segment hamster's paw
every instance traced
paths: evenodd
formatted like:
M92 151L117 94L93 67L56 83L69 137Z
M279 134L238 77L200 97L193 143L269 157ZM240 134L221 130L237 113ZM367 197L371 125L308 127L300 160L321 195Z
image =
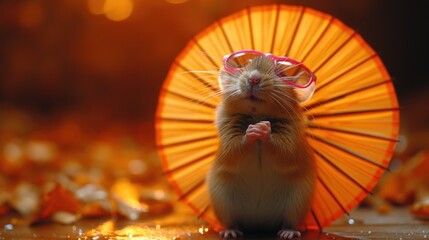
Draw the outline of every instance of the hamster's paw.
M279 239L291 239L298 238L298 240L301 236L301 233L298 231L291 230L287 229L283 229L279 231L277 235L279 236Z
M252 143L256 141L256 140L260 140L264 141L270 136L271 132L271 126L269 121L262 121L258 123L253 125L254 124L249 125L246 131L245 139L247 143Z
M238 230L232 229L228 229L230 230L227 230L219 232L219 236L224 239L236 239L243 236L243 232L242 232Z

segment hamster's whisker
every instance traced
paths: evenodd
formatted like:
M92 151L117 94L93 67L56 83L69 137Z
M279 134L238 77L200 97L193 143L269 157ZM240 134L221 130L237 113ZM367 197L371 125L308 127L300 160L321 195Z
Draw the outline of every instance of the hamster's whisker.
M213 54L211 54L205 51L199 51L198 53L202 56L206 57L201 59L206 59L203 61L207 61L212 67L214 63L215 64L219 66L219 68L222 64L222 62L224 55L220 56ZM225 54L227 54L226 52Z
M305 106L301 106L303 110L303 112L305 112L309 113L309 115L308 119L310 119L314 120L315 118L313 114L312 115L311 111L308 110Z
M271 99L273 99L281 109L286 111L289 116L292 117L292 116L289 111L289 108L283 104L285 104L285 101L281 99L278 95L270 93L269 96L270 94Z
M281 98L286 98L288 99L296 102L296 100L292 97L283 92L282 92L278 90L273 90L273 92L271 95L272 98L276 100L276 101L283 109L287 111L291 118L293 119L300 116L300 113L293 107L286 104L289 104L288 101L285 101ZM292 112L295 116L292 115L290 111L292 111ZM286 106L284 105L285 103L286 105Z
M194 78L197 79L203 80L208 79L214 79L214 83L215 81L216 83L218 78L215 76L211 76L207 75L205 76L199 76Z
M282 96L287 98L298 103L301 106L302 112L305 112L310 113L307 116L308 119L314 119L314 115L304 106L298 102L298 101L291 97L287 94L277 89L274 89L276 90L272 90ZM277 85L273 84L272 86L277 87L287 87L289 86L281 85Z
M208 101L214 98L222 95L222 92L219 90L215 92L206 93L208 92L202 92L198 95L201 95L201 98L196 98L192 100L192 102L207 103L207 101Z
M193 99L193 102L206 102L216 97L222 95L221 90L211 91L213 90L208 91L207 89L202 89L198 91L194 91L193 94L195 96L196 94L196 97L191 98Z
M211 76L215 76L218 77L219 71L213 70L193 70L189 71L185 71L175 74L177 75L192 74L199 73L203 73Z
M228 101L231 98L240 94L240 91L238 90L234 90L233 88L233 91L225 91L223 92L224 96L224 101Z

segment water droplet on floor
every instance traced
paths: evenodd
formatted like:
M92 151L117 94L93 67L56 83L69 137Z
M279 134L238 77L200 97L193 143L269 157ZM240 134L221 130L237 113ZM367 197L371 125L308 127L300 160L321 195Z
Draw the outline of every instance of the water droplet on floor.
M353 225L356 223L355 219L351 218L348 219L348 224Z
M7 230L13 230L14 228L13 224L6 224L5 226L4 224L4 229Z

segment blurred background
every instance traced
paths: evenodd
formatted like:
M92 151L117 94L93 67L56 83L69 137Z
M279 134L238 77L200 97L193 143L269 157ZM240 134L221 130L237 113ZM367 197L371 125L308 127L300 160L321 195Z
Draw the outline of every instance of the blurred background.
M291 1L257 0L237 1L219 0L0 0L0 188L15 193L24 183L32 187L58 180L58 173L66 176L73 184L81 186L96 183L102 186L111 186L116 179L124 177L135 182L156 185L163 181L161 169L154 142L154 117L159 92L171 64L192 37L219 19L247 7L264 4L279 3L302 5L333 15L358 32L381 57L394 82L401 108L401 137L393 168L399 168L419 153L420 159L429 159L424 153L429 147L429 120L428 27L423 18L427 14L422 1L359 0L334 0L330 1L312 0ZM4 192L0 197L0 205L5 213L25 207ZM403 204L416 198L414 192L407 192L407 196L396 204ZM40 203L29 209L19 210L22 214L36 212ZM419 160L419 165L428 162Z

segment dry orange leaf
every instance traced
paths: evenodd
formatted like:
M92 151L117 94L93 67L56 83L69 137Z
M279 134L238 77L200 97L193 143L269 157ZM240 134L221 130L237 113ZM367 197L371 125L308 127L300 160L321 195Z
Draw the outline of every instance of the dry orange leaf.
M401 172L393 172L388 175L383 183L383 186L379 189L378 194L381 198L387 201L396 205L402 205L400 206L411 204L414 200L414 191L407 186L408 181L408 177Z
M11 209L10 208L8 205L4 204L2 205L0 205L0 217L5 215L9 213Z
M111 193L114 200L117 205L117 210L121 215L125 216L130 219L134 220L138 218L141 213L146 213L148 210L148 206L145 204L140 202L140 192L138 186L125 178L123 178L116 181L111 188Z
M97 202L93 202L95 203L89 203L84 205L81 210L80 212L82 216L82 217L87 218L105 216L111 216L113 211L106 209L106 207L101 204Z
M58 184L53 190L45 194L43 197L40 212L36 213L33 219L32 224L36 224L43 221L50 220L53 215L57 212L66 212L70 213L77 214L81 208L80 203L76 199L73 194L66 189L62 186Z
M422 219L429 220L429 198L427 198L413 204L410 210L411 214L416 217Z

